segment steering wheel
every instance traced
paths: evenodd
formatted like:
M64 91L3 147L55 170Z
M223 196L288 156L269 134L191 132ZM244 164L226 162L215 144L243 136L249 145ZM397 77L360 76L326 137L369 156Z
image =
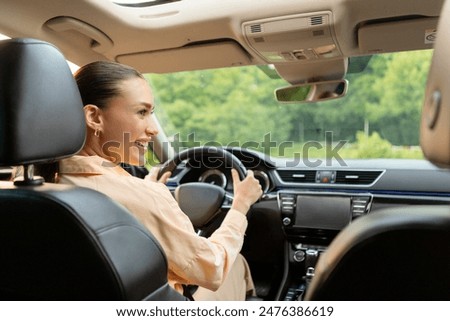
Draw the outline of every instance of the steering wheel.
M223 208L230 205L230 199L232 199L232 195L228 193L222 188L218 186L201 182L196 182L192 183L186 183L177 187L174 194L177 201L184 213L188 215L195 228L201 229L210 222L220 211ZM241 179L245 178L247 174L247 170L240 160L230 152L222 148L213 146L204 146L202 147L195 147L182 151L171 159L167 160L162 166L159 172L159 178L168 171L173 172L180 163L189 159L192 164L201 166L206 158L215 167L224 167L228 169L235 168Z

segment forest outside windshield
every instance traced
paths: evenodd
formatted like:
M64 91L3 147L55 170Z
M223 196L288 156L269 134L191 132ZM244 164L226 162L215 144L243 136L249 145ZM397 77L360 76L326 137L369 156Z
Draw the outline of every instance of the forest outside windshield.
M274 89L288 85L283 79L271 79L258 67L231 68L188 72L160 75L147 75L156 97L156 114L177 153L183 148L203 145L226 146L239 146L257 150L273 157L302 158L306 153L309 157L326 158L331 146L344 159L391 158L423 158L419 145L419 125L426 81L432 54L432 50L374 55L363 72L346 74L349 83L347 95L342 98L318 103L302 104L278 104L274 97Z

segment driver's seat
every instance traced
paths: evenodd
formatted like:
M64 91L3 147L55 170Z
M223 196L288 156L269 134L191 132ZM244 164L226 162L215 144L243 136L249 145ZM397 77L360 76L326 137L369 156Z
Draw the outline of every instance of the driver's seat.
M167 262L163 250L150 233L124 208L106 196L93 190L43 182L32 175L33 164L53 161L76 154L84 144L85 129L81 98L65 58L54 46L41 41L30 39L15 39L0 42L0 166L25 166L23 181L0 183L0 300L187 300L167 284Z

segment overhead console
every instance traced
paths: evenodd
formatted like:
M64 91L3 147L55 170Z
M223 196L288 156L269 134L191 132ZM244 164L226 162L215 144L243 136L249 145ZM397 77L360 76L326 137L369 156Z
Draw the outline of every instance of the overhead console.
M244 34L248 44L255 53L268 63L282 63L297 62L301 61L306 62L332 58L341 57L342 55L335 37L331 10L313 13L285 16L245 22L242 26Z

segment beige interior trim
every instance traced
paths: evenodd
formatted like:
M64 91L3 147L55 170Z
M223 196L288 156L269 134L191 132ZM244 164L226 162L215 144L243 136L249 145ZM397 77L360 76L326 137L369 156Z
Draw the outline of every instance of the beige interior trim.
M358 29L358 42L361 54L369 54L409 50L426 49L431 49L434 43L432 39L428 36L433 33L436 29L438 21L438 17L421 18L394 21L365 25Z
M450 71L450 1L447 1L443 10L438 26L436 42L426 88L424 104L422 114L420 133L420 143L424 154L427 159L436 164L443 167L450 167L450 83L449 79Z
M343 79L346 75L348 64L348 59L344 58L336 58L338 59L321 60L305 63L301 63L279 64L275 65L277 71L280 76L291 84L299 84L308 82L319 81L334 80Z
M224 41L216 43L194 45L181 48L124 55L119 56L115 59L121 63L133 66L143 72L162 73L174 72L183 70L187 70L185 66L189 66L189 70L217 68L227 66L240 66L247 65L251 63L250 59L246 52L239 45L232 41Z
M94 27L89 24L75 18L69 17L56 17L46 22L45 25L47 27L58 33L69 31L71 30L79 33L91 39L91 49L98 53L104 53L109 51L113 47L113 43L111 39L106 35L98 29Z

